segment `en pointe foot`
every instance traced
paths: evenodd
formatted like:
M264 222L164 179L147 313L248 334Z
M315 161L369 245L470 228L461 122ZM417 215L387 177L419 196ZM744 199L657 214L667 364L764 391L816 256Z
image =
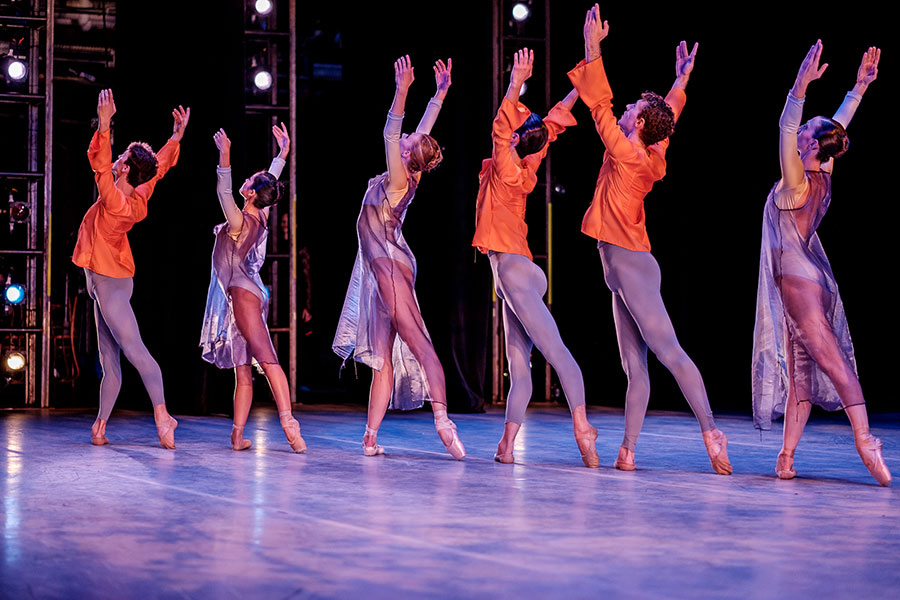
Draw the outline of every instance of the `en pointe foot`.
M106 421L98 418L93 424L91 430L91 444L99 446L109 444L109 440L105 435Z
M445 412L443 415L435 414L435 427L448 453L457 460L462 460L466 455L465 449L458 436L455 423L447 417Z
M384 454L384 448L377 444L377 429L371 429L367 424L362 444L365 456L375 456Z
M588 430L575 430L574 433L577 445L584 465L589 468L599 468L599 456L596 449L596 440L598 436L598 432L596 428L591 426Z
M613 466L618 470L629 471L635 470L635 452L623 446L620 446L619 452Z
M174 432L178 425L178 422L174 418L167 414L162 420L157 422L157 428L160 444L163 448L175 450Z
M243 439L243 434L244 426L233 425L233 428L231 436L231 441L233 450L240 451L249 449L252 445L252 441Z
M891 486L892 477L890 472L885 463L882 453L882 441L868 432L856 437L856 447L861 457L864 464L867 468L872 476L877 480L880 485L887 487Z
M727 451L727 438L724 433L717 429L712 429L702 433L703 439L713 468L716 473L723 475L729 475L734 471L729 461Z
M793 467L794 450L790 451L782 448L777 457L775 471L778 478L787 480L796 477L796 472Z
M282 427L290 446L295 453L305 453L307 449L306 441L301 437L299 422L292 416L290 411L281 411L279 414Z

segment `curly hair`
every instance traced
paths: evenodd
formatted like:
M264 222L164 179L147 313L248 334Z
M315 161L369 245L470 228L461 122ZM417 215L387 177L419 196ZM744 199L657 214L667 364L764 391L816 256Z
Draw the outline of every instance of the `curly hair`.
M440 164L443 158L441 147L434 138L427 134L423 133L419 142L415 147L411 149L408 164L409 173L430 172Z
M260 171L251 178L249 189L257 193L253 203L256 207L261 209L272 205L280 200L284 194L284 184L276 179L275 176L267 171Z
M640 132L640 139L647 147L667 138L673 133L675 120L674 113L670 106L665 102L664 98L653 92L645 91L640 97L648 104L637 117L644 120L644 125Z
M841 156L849 149L849 140L845 128L839 123L827 117L819 117L822 122L813 136L818 142L819 148L816 158L821 162L826 162L832 157L836 158Z
M130 168L127 177L127 181L131 186L136 187L152 179L156 176L158 169L158 162L157 157L149 144L142 142L132 142L128 147L129 156L124 163Z
M549 135L548 129L540 116L535 113L531 113L527 120L515 131L519 136L519 141L515 148L516 152L520 158L536 153L543 149L547 143Z

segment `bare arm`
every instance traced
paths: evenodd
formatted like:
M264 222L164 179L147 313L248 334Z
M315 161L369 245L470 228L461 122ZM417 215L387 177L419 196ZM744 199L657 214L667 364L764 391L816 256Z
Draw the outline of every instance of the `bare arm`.
M877 77L881 50L875 47L870 47L863 55L854 87L847 94L838 110L834 115L832 119L840 123L843 127L847 128L854 115L857 108L870 83L874 81Z
M514 61L511 73L510 82L505 97L515 105L518 101L522 85L532 74L534 58L533 50L522 48L515 53L513 57Z
M394 64L396 88L393 101L384 130L385 149L388 174L387 192L398 192L408 188L407 172L403 163L399 144L407 94L409 87L414 80L414 74L409 57L405 56L398 59Z
M214 141L219 151L219 163L217 169L217 195L222 209L228 223L230 235L235 236L240 233L243 223L243 214L236 204L232 193L232 177L230 163L230 149L231 143L224 130L220 129L214 136Z
M451 84L452 59L448 59L446 64L441 60L437 60L433 68L435 74L436 92L434 96L430 99L425 112L417 127L416 132L421 133L430 134Z

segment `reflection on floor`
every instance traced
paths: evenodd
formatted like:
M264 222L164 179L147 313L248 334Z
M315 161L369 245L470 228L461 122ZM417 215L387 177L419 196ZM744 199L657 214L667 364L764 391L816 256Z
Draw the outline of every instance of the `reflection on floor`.
M688 414L650 413L637 448L637 472L619 472L610 467L621 439L622 411L591 410L589 416L599 430L600 470L583 469L565 411L533 409L520 435L514 465L500 465L491 460L503 427L503 414L453 415L469 456L459 463L444 452L427 412L389 414L378 435L387 455L364 458L360 445L366 416L360 411L302 408L296 412L310 450L304 456L291 453L272 410L255 410L244 434L255 443L249 452L230 451L231 421L214 417L180 417L176 452L160 449L149 414L115 413L107 429L110 446L92 447L88 440L92 414L0 413L3 473L0 483L0 598L365 598L666 598L889 597L900 586L900 491L878 487L856 455L849 424L812 420L796 456L797 479L780 481L772 473L780 441L777 431L760 436L747 418L718 418L719 427L729 435L733 477L712 474L695 419ZM900 476L900 424L874 420L873 432L882 438L889 467Z

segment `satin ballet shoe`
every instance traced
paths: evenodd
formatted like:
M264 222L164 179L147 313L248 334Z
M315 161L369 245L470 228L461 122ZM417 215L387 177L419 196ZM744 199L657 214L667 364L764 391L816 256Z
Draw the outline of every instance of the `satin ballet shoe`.
M455 423L448 418L445 412L443 416L436 416L435 421L435 427L438 433L445 430L450 430L452 438L449 443L445 442L441 439L444 444L447 451L457 460L462 460L466 455L465 449L458 436Z
M629 450L623 446L620 446L619 452L613 466L619 470L628 471L632 471L636 468L634 460L634 452Z
M299 422L291 416L291 410L279 412L282 427L290 446L295 453L305 453L307 449L307 445L301 435Z
M587 434L582 433L580 436L578 431L575 431L575 438L583 462L586 468L599 468L599 456L596 449L596 440L598 436L598 432L595 427L591 427Z
M884 461L882 453L882 441L870 433L866 433L855 438L856 446L864 464L867 468L872 476L876 479L881 486L888 487L891 485L892 477L890 472Z
M365 456L369 456L384 455L384 448L376 443L374 446L366 446L364 438L362 444ZM365 434L373 437L377 437L377 429L372 429L367 425L365 429Z
M233 430L231 436L232 448L236 451L248 450L252 445L252 441L243 439L243 434L244 426L233 425Z
M796 472L793 467L794 450L789 452L783 448L777 456L776 463L775 472L778 478L786 480L794 478L796 476Z
M729 475L734 471L729 461L727 451L727 438L724 433L717 429L702 432L703 439L714 471L719 474L724 475Z
M157 424L157 428L160 444L163 448L170 449L175 449L174 432L178 425L178 422L172 417L168 415L168 420L162 424Z
M506 464L510 464L514 463L514 456L512 450L506 453L500 453L500 445L498 442L498 448L493 458L495 462Z
M105 435L105 427L106 421L101 419L97 419L92 426L91 431L91 444L98 446L109 444L109 440Z

